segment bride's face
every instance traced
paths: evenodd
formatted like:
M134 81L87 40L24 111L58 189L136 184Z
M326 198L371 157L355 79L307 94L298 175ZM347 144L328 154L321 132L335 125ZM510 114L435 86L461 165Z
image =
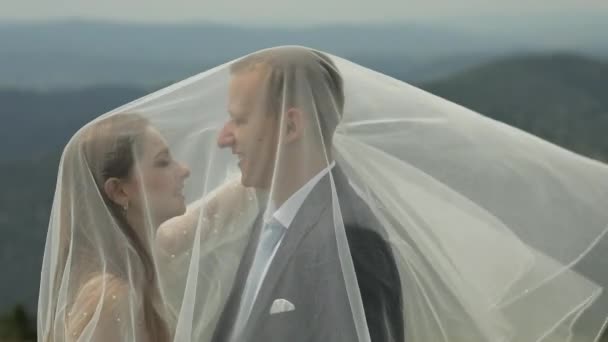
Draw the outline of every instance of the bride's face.
M131 188L129 202L129 209L150 217L154 220L153 224L158 225L171 218L183 214L185 210L185 200L182 192L184 185L184 180L191 174L187 166L173 159L164 138L156 129L149 126L146 130L140 146L143 150L134 166L130 183Z

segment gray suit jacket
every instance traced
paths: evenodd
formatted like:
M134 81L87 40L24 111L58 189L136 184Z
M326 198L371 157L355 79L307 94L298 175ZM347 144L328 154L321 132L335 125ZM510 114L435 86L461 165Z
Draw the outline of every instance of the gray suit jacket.
M238 341L287 341L291 342L318 341L357 341L355 325L345 283L353 281L344 279L338 255L329 176L324 176L306 199L284 237L270 266L254 304L250 318ZM350 186L339 168L335 167L332 172L336 186L342 215L369 328L373 341L403 341L403 321L401 306L401 287L392 252L382 237L382 229L369 208ZM227 342L231 335L245 282L254 254L261 228L261 214L256 221L254 231L237 272L235 283L214 333L213 342ZM271 315L270 309L275 299L285 299L294 304L295 310Z

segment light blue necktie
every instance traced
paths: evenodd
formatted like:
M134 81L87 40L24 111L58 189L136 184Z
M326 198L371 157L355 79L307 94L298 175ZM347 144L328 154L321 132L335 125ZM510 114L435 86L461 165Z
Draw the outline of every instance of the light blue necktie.
M285 227L273 218L270 222L266 223L262 230L252 265L246 281L235 326L235 332L238 333L241 331L249 317L254 302L257 295L258 289L264 278L272 256L274 251L285 232Z

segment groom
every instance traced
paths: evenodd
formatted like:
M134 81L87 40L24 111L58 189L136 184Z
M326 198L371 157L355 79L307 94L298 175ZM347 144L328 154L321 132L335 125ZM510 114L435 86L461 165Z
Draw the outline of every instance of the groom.
M366 203L357 195L332 157L332 137L341 118L344 101L342 78L335 65L326 55L310 49L295 47L282 47L256 53L234 63L231 67L231 79L229 93L229 118L219 134L218 145L222 148L230 148L238 158L242 184L269 193L269 202L264 214L259 215L237 272L235 282L214 333L213 342L254 341L333 341L357 341L369 333L372 342L404 341L404 323L400 280L393 254L384 237L384 231Z

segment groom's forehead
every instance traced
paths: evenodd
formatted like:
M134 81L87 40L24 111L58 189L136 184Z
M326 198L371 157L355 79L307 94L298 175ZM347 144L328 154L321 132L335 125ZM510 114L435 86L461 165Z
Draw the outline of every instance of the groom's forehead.
M236 73L232 74L230 82L230 93L253 95L260 92L264 87L268 79L269 73L267 67L259 67L257 68L249 69Z
M265 102L265 92L267 77L266 78L267 73L263 70L250 70L233 75L230 82L229 91L229 99L228 110L231 115L237 115L241 113Z

